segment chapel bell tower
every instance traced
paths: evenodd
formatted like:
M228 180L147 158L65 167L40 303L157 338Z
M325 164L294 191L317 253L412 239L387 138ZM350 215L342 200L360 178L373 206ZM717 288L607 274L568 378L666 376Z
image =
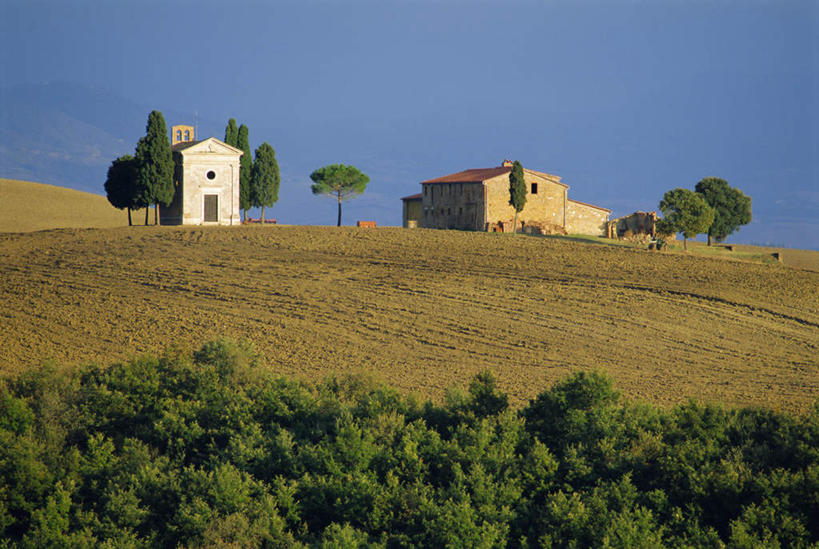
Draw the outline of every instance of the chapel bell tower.
M171 136L171 146L175 145L179 143L195 141L194 131L194 127L187 125L176 125L172 127Z

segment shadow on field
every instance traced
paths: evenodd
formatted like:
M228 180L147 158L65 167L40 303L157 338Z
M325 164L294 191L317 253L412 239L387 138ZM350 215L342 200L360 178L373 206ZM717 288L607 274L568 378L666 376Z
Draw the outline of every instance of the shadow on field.
M526 236L561 241L565 241L576 242L586 244L591 244L616 248L622 248L643 249L647 248L643 245L637 245L630 243L615 241L614 240L591 236L587 237L580 236L552 235L543 235L531 234Z

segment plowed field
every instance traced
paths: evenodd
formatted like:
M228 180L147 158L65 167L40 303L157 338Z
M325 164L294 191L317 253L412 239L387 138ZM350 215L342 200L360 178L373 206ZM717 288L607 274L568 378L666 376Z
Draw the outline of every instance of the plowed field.
M515 403L521 404L570 371L595 368L610 373L627 397L667 405L691 398L801 412L819 398L819 273L782 266L662 253L536 237L424 230L246 226L234 228L189 228L141 227L95 230L62 230L24 234L0 234L0 369L12 373L51 358L64 365L89 362L110 363L147 351L158 352L172 344L191 349L219 336L251 340L264 357L265 367L309 380L346 372L367 372L402 389L439 399L446 388L463 383L482 368L492 370Z

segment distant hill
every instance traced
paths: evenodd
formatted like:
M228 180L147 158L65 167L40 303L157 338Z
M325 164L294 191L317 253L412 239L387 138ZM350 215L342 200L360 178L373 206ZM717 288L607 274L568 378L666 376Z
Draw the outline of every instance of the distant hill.
M0 179L0 232L27 232L59 228L102 228L127 226L127 212L113 208L104 196L45 184L5 179ZM134 213L134 221L143 220L139 213Z
M14 179L44 182L102 194L106 171L112 160L123 154L133 154L137 140L143 135L148 114L152 108L127 99L111 91L64 82L12 86L0 89L0 162L0 176ZM170 111L164 111L168 124L189 119Z
M69 84L19 86L2 90L2 101L5 108L0 110L0 176L16 179L51 183L97 193L102 192L106 169L113 159L123 154L132 153L137 139L144 128L148 110L113 94Z

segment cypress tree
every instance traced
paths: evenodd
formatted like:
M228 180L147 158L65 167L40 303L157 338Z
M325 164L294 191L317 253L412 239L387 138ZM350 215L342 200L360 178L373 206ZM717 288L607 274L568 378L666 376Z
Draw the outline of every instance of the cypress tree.
M245 221L247 218L247 210L253 206L251 194L252 176L252 168L253 162L249 142L249 131L246 125L242 124L238 130L237 144L235 146L244 152L240 161L240 208L244 211Z
M516 160L513 164L512 170L509 177L510 183L509 191L510 195L509 204L515 208L515 214L512 233L516 233L518 215L524 208L526 201L526 193L527 193L522 164Z
M161 112L154 110L149 114L146 130L146 135L140 139L137 145L135 157L137 172L136 179L137 193L137 201L147 205L154 204L155 224L158 224L158 204L170 205L175 191L173 182L174 166L171 147L164 118ZM145 225L148 225L148 212L146 207Z
M252 169L251 201L253 207L261 207L261 222L264 223L265 217L265 206L272 206L278 199L278 193L280 182L280 177L278 164L275 156L275 152L272 146L265 142L258 147L255 152L255 158Z
M231 146L237 147L238 141L238 129L234 118L230 118L227 126L225 130L225 143Z

